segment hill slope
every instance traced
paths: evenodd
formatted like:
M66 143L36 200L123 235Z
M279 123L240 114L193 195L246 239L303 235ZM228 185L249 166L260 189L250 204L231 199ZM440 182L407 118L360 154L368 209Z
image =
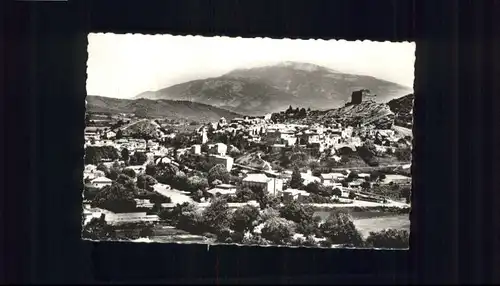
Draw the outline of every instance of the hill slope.
M388 105L392 111L396 114L395 123L396 125L409 128L412 126L413 120L413 108L414 94L408 94L408 95L389 101Z
M182 118L186 120L205 121L216 121L223 117L229 120L236 117L241 117L241 115L230 111L204 104L186 101L158 100L141 99L133 100L120 99L95 96L87 96L87 111L91 112L112 113L110 114L123 113L132 113L142 117L156 118L159 117L174 119Z
M360 104L354 105L350 105L339 108L322 111L312 111L300 122L310 124L316 122L337 122L347 126L372 125L379 129L390 129L394 122L394 114L390 109L388 105L383 103L379 103L372 101L365 101Z
M256 68L235 70L220 77L192 81L176 85L155 92L149 91L136 96L139 98L186 100L208 104L245 114L260 115L281 110L290 105L316 109L324 109L340 107L349 101L352 91L365 88L376 94L378 102L385 102L399 96L410 93L412 89L398 84L367 76L342 73L337 71L320 66L307 63L285 62L277 65Z

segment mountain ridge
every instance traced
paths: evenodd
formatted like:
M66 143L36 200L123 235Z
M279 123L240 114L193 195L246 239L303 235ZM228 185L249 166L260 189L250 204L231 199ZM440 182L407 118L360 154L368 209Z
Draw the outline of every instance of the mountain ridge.
M160 117L176 119L183 118L187 120L200 121L216 121L223 117L230 119L243 116L242 115L231 111L196 102L179 100L178 101L161 99L157 100L146 99L142 98L138 99L121 99L99 96L92 96L90 95L86 97L88 112L115 113L123 113L136 114L145 117L155 118Z
M399 84L369 76L344 73L319 65L300 62L286 61L278 64L244 69L235 69L221 76L189 81L161 89L157 91L149 91L139 94L135 98L163 99L174 100L186 100L210 105L246 115L261 115L278 111L290 105L316 109L328 109L340 107L350 100L350 96L353 91L366 88L378 95L378 101L385 102L411 92L411 88Z

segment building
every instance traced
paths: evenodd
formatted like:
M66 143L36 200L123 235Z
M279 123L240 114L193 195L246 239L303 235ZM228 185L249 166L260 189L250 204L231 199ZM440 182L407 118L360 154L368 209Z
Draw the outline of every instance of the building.
M310 194L307 192L303 190L293 189L287 189L282 192L283 200L283 202L287 203L297 200L301 202L303 202L305 198L309 197Z
M112 184L112 180L108 178L104 177L99 177L97 178L96 178L91 181L91 185L97 188L100 188L111 185Z
M213 144L209 145L209 153L223 156L226 155L227 151L227 145L223 143L215 143L217 144Z
M233 158L228 156L214 155L210 155L209 157L212 163L213 162L215 164L220 164L225 166L227 171L230 172L232 169L234 163L234 159Z
M148 216L146 212L139 212L135 213L117 213L107 214L105 215L105 219L107 223L113 225L125 223L130 223L151 222L155 222L159 221L159 217L156 215L149 215Z
M237 191L237 187L233 185L227 184L221 184L207 191L209 193L214 196L221 195L235 195L236 191Z
M243 179L242 184L243 187L254 188L263 188L265 192L275 194L282 191L283 187L283 180L276 178L268 178L265 174L257 173L249 174Z
M320 179L321 179L321 183L326 186L332 186L336 183L344 179L345 179L346 176L344 174L340 173L323 173L325 174L321 174Z
M374 100L374 99L376 95L372 95L368 89L363 89L356 91L352 92L351 99L351 104L359 104L367 100Z
M191 149L191 153L194 154L201 154L201 145L197 144L196 144L192 146Z
M112 131L110 131L106 133L106 137L107 139L111 139L116 137L116 133Z

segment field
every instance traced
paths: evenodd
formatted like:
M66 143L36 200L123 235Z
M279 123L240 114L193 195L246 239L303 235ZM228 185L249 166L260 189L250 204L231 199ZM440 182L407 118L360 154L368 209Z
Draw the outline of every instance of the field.
M410 230L410 220L408 214L395 214L391 213L371 212L351 212L351 216L353 217L353 221L355 225L360 231L365 238L369 235L369 232L381 231L381 230L389 228L402 229ZM329 215L329 212L323 211L319 211L314 214L324 219Z

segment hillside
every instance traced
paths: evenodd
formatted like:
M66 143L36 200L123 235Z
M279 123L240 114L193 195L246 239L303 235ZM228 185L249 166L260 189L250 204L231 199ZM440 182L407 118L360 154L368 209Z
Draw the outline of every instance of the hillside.
M349 74L343 73L320 66L307 63L285 62L277 65L256 68L235 70L219 77L192 81L172 86L155 92L150 91L139 94L136 98L164 99L177 100L185 100L207 104L231 110L239 113L253 115L260 115L281 110L290 105L316 109L324 109L340 107L349 101L352 91L364 88L371 90L377 97L378 102L386 102L394 98L411 92L411 88L405 87L398 84L368 76Z
M408 94L408 95L398 98L392 100L387 103L393 113L395 113L395 125L411 128L413 121L413 108L414 94Z
M334 121L346 125L355 126L373 125L379 129L390 129L394 122L394 114L390 109L388 105L383 103L379 103L372 101L367 101L357 105L350 105L335 109L324 111L314 111L310 112L304 121L317 122L329 122Z
M126 113L135 114L141 117L177 119L181 118L190 121L216 121L223 117L229 120L238 117L242 117L239 114L223 109L204 104L186 101L158 100L141 99L133 100L122 99L94 96L87 96L87 112L93 112L108 113L112 114L121 113Z

